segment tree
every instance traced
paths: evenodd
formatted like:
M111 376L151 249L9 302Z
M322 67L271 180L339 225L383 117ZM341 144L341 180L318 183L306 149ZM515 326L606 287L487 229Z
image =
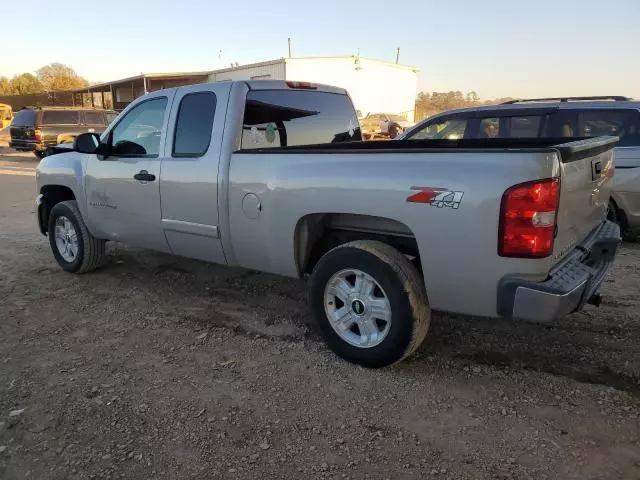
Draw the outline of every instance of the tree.
M23 74L14 76L10 82L10 89L12 95L23 95L33 93L39 93L43 91L42 85L38 78L28 72Z
M11 87L10 80L6 77L1 75L0 80L0 95L11 95Z
M88 86L88 81L79 75L69 66L59 63L52 63L37 70L37 76L45 91L49 92L56 91L64 91L80 89Z

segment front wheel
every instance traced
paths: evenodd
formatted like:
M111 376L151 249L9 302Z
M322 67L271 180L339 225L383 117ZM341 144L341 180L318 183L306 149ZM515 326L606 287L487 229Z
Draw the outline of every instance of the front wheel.
M92 236L85 224L75 201L64 201L55 205L50 213L48 223L48 237L52 251L57 262L66 271L73 273L85 273L93 271L104 264L106 258L105 247L106 242Z
M393 247L377 241L355 241L336 247L321 258L315 267L311 279L309 293L311 306L321 332L328 346L338 355L348 361L370 368L384 367L402 360L413 352L422 342L428 330L430 314L424 283L416 269L406 257Z

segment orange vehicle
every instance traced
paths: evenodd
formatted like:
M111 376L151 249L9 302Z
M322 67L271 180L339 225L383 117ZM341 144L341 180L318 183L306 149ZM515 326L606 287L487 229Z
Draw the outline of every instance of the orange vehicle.
M9 105L0 103L0 129L8 127L11 123L13 116L12 107Z

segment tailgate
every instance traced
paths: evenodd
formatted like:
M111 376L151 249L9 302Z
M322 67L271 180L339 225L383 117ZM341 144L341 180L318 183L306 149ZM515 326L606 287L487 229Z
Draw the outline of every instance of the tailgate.
M618 137L598 137L554 146L560 152L561 185L560 200L557 221L557 233L554 245L553 260L559 260L574 247L585 239L589 233L605 220L613 181L614 167L614 148L618 141Z
M10 133L11 139L16 140L34 140L35 136L33 127L21 126L15 127L11 126L10 129Z

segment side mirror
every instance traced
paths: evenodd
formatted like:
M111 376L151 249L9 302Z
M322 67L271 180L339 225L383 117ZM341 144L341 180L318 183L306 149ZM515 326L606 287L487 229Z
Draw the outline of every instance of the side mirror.
M74 151L81 153L90 154L94 154L100 144L100 139L98 135L94 133L84 133L77 136L74 141L73 146Z

